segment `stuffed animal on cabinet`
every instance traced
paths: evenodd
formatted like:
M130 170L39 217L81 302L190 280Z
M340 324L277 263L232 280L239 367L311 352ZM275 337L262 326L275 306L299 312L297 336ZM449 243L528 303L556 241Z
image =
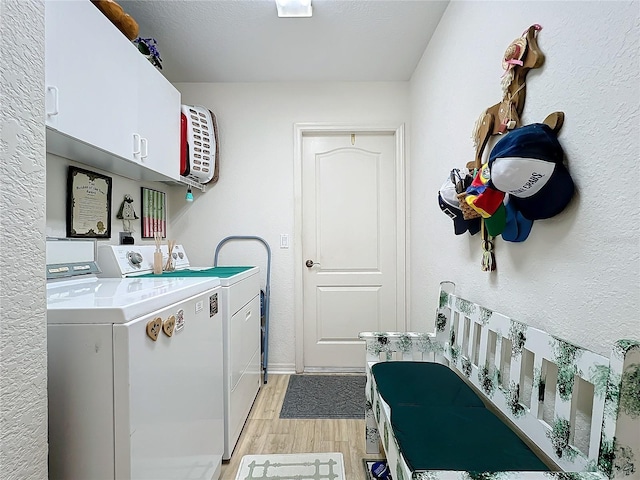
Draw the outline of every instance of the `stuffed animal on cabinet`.
M94 5L126 36L129 40L133 41L138 35L139 31L139 27L136 21L131 16L126 13L118 3L112 0L91 0Z

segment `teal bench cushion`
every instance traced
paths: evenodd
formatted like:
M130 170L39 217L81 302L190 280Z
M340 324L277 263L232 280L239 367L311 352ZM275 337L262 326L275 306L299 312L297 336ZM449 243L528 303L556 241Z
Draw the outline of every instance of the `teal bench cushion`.
M429 470L453 470L473 472L518 471L548 471L549 469L510 428L488 409L484 408L417 406L395 405L391 410L391 418L392 428L401 451L412 471Z
M485 406L479 396L455 373L448 367L439 363L427 362L394 361L390 362L381 362L372 366L372 372L380 394L385 401L392 409L397 405L444 406L481 407Z

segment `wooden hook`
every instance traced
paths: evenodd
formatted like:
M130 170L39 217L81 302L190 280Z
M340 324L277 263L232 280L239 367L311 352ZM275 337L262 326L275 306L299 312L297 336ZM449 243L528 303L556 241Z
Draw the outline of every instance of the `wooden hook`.
M484 150L490 137L491 137L495 119L491 113L485 112L482 118L481 123L478 129L476 152L475 153L475 158L473 162L469 162L466 166L471 172L475 169L479 170L482 166L482 158Z
M563 126L564 120L564 113L559 111L558 112L554 112L550 114L544 119L543 123L547 125L557 134Z

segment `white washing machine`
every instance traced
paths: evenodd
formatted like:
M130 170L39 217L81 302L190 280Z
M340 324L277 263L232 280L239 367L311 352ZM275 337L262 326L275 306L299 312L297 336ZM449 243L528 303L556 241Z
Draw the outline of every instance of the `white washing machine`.
M126 246L104 245L98 249L98 262L104 276L114 277L199 278L218 277L221 285L221 300L223 343L224 358L223 362L224 394L224 447L223 460L229 460L231 456L261 385L261 370L260 281L259 268L254 266L199 268L191 267L183 246L177 244L172 253L175 270L170 272L163 272L162 276L153 276L153 255L156 247L152 245L130 245ZM161 248L163 255L163 266L168 258L167 248L165 244Z
M49 442L49 478L69 480L105 479L138 480L219 479L223 449L222 329L220 306L221 285L216 278L96 278L95 241L47 240L47 279Z

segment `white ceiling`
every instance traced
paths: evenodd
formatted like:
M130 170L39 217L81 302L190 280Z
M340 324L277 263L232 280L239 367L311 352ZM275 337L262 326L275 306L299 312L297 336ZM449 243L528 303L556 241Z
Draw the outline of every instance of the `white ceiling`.
M410 78L449 1L420 0L312 0L313 14L312 18L278 18L274 0L119 0L119 4L139 23L141 37L154 37L157 41L165 76L172 82L268 82L291 81L405 81Z

